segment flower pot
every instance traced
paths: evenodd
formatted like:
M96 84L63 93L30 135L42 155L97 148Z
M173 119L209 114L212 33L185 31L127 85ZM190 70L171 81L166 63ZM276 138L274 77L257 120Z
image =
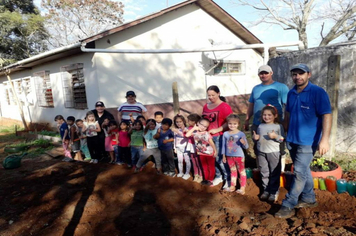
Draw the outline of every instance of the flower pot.
M338 167L334 170L328 171L320 171L314 172L316 171L311 171L312 177L320 177L326 179L327 176L333 176L337 179L340 179L342 176L342 170L340 166L335 163L337 166Z

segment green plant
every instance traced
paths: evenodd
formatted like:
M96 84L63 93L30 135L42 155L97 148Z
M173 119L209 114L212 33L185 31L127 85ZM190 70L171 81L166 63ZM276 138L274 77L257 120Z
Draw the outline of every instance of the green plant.
M312 167L316 167L323 170L324 171L328 171L330 170L330 166L329 165L326 161L325 157L315 157L312 161L310 165Z

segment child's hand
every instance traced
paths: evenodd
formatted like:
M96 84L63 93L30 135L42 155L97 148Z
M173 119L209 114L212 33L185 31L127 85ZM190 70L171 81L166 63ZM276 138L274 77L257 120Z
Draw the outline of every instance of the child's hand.
M168 140L163 140L163 144L169 143L168 142Z
M253 139L257 141L258 140L260 139L260 135L256 134L255 130L254 132L253 130Z
M177 151L178 150L174 149L174 153L177 153Z
M277 139L278 138L278 134L274 132L276 131L272 130L272 132L269 132L268 135L270 139Z
M227 156L223 155L223 160L222 158L223 163L226 163L226 157Z
M244 138L240 138L240 140L239 140L242 145L245 145L246 143L246 142Z

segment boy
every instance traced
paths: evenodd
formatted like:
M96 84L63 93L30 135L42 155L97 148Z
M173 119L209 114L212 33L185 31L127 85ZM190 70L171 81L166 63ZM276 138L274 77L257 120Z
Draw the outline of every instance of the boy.
M72 116L68 116L67 118L67 122L69 129L69 134L71 147L72 151L74 154L74 159L76 160L83 161L83 159L80 150L80 139L78 135L77 127L75 123L75 117Z
M163 118L163 112L160 111L156 111L154 114L154 118L156 122L156 129L157 129L161 127L161 125Z
M172 120L168 118L164 118L163 120L162 118L162 123L160 128L158 128L157 134L159 134L158 141L158 148L160 149L161 153L161 160L164 174L168 176L174 177L176 173L175 171L175 167L173 151L174 134L170 128L172 124Z
M84 124L83 125L83 120L79 119L76 120L76 125L78 128L78 132L80 140L80 149L83 153L85 157L84 161L90 161L91 159L90 153L87 145L87 141L86 137L85 132L82 131Z

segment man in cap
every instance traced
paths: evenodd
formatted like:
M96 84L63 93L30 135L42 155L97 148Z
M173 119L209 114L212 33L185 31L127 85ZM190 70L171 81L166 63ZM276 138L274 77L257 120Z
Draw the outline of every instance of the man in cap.
M132 122L138 117L136 116L143 115L147 119L146 114L147 110L142 104L136 101L136 95L134 91L127 91L126 94L126 98L127 102L123 103L118 109L118 118L119 124L122 120L125 121Z
M287 146L290 152L294 167L294 182L282 203L282 208L274 215L279 218L289 218L295 214L294 208L313 207L317 206L315 195L313 188L314 187L313 180L310 169L310 164L317 149L319 150L319 154L323 155L329 151L329 139L332 119L331 112L331 107L328 95L324 89L318 86L313 84L309 81L311 74L309 67L304 64L296 64L290 68L292 78L295 85L288 93L285 117L285 125L288 129L287 140Z

